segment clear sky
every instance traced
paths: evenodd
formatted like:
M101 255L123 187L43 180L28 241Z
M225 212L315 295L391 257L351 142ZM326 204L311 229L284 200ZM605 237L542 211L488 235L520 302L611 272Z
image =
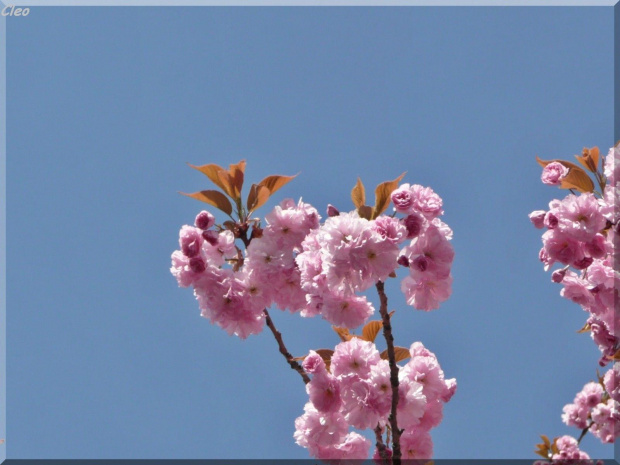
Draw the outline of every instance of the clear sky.
M269 332L241 341L203 320L190 290L178 288L168 269L181 224L189 224L204 205L176 193L206 189L210 182L185 164L227 164L247 159L246 180L257 181L269 174L301 174L276 194L269 207L285 197L302 198L324 214L328 202L343 210L352 209L349 194L358 175L369 187L407 171L404 181L431 186L444 200L445 220L454 230L453 297L438 310L427 314L407 307L395 281L388 288L398 346L419 340L436 353L447 376L458 378L458 392L446 407L444 422L433 431L436 458L531 458L540 435L580 434L560 421L561 409L596 374L598 351L588 335L575 334L587 319L580 307L563 299L538 260L541 232L530 225L527 215L564 193L542 185L535 157L570 159L585 146L599 146L604 154L613 142L613 8L485 8L78 8L36 8L25 18L7 19L7 396L7 453L9 458L306 458L308 453L293 442L294 421L307 399L301 380L286 364ZM335 346L338 340L326 321L271 311L292 353ZM588 436L581 444L591 456L610 458L614 448Z

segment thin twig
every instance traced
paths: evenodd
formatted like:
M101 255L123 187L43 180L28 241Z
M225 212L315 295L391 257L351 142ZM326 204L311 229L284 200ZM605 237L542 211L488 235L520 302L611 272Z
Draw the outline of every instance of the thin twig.
M386 448L386 446L383 441L381 428L378 424L374 430L376 439L376 446L379 452L379 454L383 462L387 465L389 465L389 457Z
M267 325L270 329L274 336L278 344L280 353L284 356L291 368L297 371L302 378L305 384L309 384L310 379L303 368L293 357L287 349L283 341L281 333L277 330L266 308L263 312L265 316Z
M387 310L388 302L387 295L385 294L384 283L379 280L376 285L380 300L380 312L383 324L383 332L387 345L389 365L390 367L390 381L392 389L392 397L391 412L389 418L393 436L392 442L393 446L393 461L394 465L400 465L401 459L400 438L402 431L398 428L397 417L397 411L399 391L398 368L396 364L394 346L394 340L390 321L390 317Z

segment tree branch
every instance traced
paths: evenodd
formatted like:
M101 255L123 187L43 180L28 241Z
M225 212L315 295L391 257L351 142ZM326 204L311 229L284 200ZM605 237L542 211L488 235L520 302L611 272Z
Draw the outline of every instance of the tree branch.
M389 365L390 367L390 381L392 389L392 398L391 411L389 420L393 436L392 440L394 465L400 465L401 461L400 438L402 431L398 428L397 417L397 411L399 391L398 368L396 364L394 346L394 341L389 314L387 309L388 303L387 295L385 294L384 283L379 280L376 285L380 300L380 312L383 324L383 332L387 345Z
M378 424L374 430L376 439L376 446L379 452L382 462L389 465L389 456L387 451L386 446L383 441L381 428Z
M301 365L296 361L294 359L284 344L281 333L277 330L266 308L263 312L265 316L267 325L270 329L274 336L278 344L280 353L284 356L291 368L297 371L302 378L305 384L309 383L310 379Z

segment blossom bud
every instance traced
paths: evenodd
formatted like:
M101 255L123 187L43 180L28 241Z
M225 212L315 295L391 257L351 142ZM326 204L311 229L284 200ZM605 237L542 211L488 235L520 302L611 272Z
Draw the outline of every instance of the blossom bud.
M213 226L215 222L215 218L212 214L208 212L203 210L196 216L195 220L195 224L199 229L206 230Z
M330 204L328 204L327 209L327 215L330 217L339 216L340 212L334 206Z
M205 271L206 267L204 262L201 257L192 257L189 262L189 266L192 271L196 273L201 273Z
M574 262L573 262L572 266L576 268L577 269L582 270L590 266L593 262L593 258L589 257L585 257L581 259Z
M547 212L544 218L544 225L549 229L553 229L557 227L558 223L558 219L554 214L549 211L550 212Z
M218 245L219 235L216 231L212 230L202 231L202 237L212 246Z
M402 255L398 257L397 263L400 265L405 267L409 267L410 263L408 258L406 256Z
M428 260L425 255L421 255L417 257L416 258L411 265L411 267L423 272L428 268Z
M563 280L567 270L565 269L559 269L561 270L556 270L552 273L551 278L552 282L557 283L561 283Z
M538 229L542 229L544 226L544 220L546 213L544 210L537 210L529 214L529 218L533 225Z
M408 233L407 238L410 239L418 236L421 230L422 224L422 219L419 215L415 214L411 214L406 217L403 221Z
M194 228L189 226L185 226L181 229L180 234L179 241L181 249L184 255L190 258L196 256L199 252L202 245L202 239L200 233Z

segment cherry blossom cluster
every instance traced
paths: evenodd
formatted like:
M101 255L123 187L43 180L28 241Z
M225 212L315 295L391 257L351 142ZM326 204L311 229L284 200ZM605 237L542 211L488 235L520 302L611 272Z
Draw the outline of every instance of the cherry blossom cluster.
M417 185L402 184L391 196L395 211L406 216L401 220L407 229L407 238L413 240L402 250L398 263L409 268L409 274L401 283L401 289L405 295L408 304L417 309L428 311L438 308L440 303L446 300L451 294L452 275L450 271L454 256L454 250L449 242L452 238L452 230L438 218L443 214L442 205L442 200L431 188Z
M614 269L614 262L618 257L617 246L620 239L620 212L615 206L619 204L620 183L620 148L614 147L609 151L604 164L604 176L595 171L600 182L602 193L597 197L594 192L583 192L579 195L570 194L562 200L551 200L548 211L539 210L530 213L530 219L537 228L546 230L542 236L543 244L539 257L547 271L555 262L563 265L552 273L552 281L563 285L562 296L580 305L589 314L586 328L591 331L591 336L601 351L600 365L605 366L619 349L619 340L613 329L620 324L620 313L615 311L614 302L618 302L620 285L620 273ZM559 186L571 170L559 162L551 162L543 168L542 181L546 184Z
M579 449L579 444L588 431L605 443L613 443L620 433L619 391L620 371L616 361L620 359L620 341L614 329L620 322L617 304L619 298L620 274L615 268L620 240L620 214L616 206L620 204L620 147L611 148L599 167L599 148L584 149L581 156L575 156L584 169L574 164L563 160L538 161L543 167L541 179L544 184L570 190L571 194L560 200L551 200L548 211L540 210L532 212L529 217L536 228L546 229L542 236L543 246L538 256L547 272L555 263L562 265L551 273L552 281L563 285L560 295L580 305L589 314L586 323L580 332L588 331L602 353L598 365L603 366L614 360L614 366L595 382L588 382L571 403L564 407L562 417L564 423L582 430L578 440L568 435L557 438L551 443L545 435L536 452L554 464L567 465L590 459L588 455ZM589 177L594 176L598 186Z
M214 216L204 210L196 217L195 226L185 226L181 228L179 241L181 250L173 252L171 271L183 288L192 285L201 310L201 315L228 332L243 338L262 331L264 324L263 310L274 304L283 310L298 311L305 307L305 295L300 285L300 274L295 262L295 257L305 236L319 225L320 216L314 207L301 201L297 203L287 198L266 216L267 226L263 229L255 228L256 235L248 246L245 255L235 244L234 234L229 230L215 230Z
M579 465L594 464L587 453L579 449L579 441L570 435L565 435L555 439L552 445L550 443L547 451L549 456L547 461L540 460L535 461L533 465L549 465L550 461L554 465ZM597 461L595 465L603 465L603 461ZM549 442L545 437L544 439Z
M613 368L607 371L599 383L591 382L587 383L582 390L576 396L572 404L567 404L563 410L562 420L568 425L576 427L582 430L586 429L604 443L613 443L620 434L620 367L616 364Z
M390 368L387 360L382 359L374 343L355 337L336 346L328 369L322 357L313 351L304 359L303 368L313 377L306 387L310 401L304 406L304 414L295 421L295 439L300 446L307 448L312 456L322 460L363 459L368 457L371 442L359 433L349 431L350 426L359 430L374 429L381 433L386 429L392 404L392 389L390 381ZM412 344L409 350L410 359L406 365L398 368L398 426L404 430L399 438L403 459L427 459L432 457L433 445L429 431L441 422L443 414L443 404L449 401L456 389L456 379L446 379L435 355L419 342ZM380 461L382 453L388 457L393 453L387 446L382 452L375 447L374 458Z
M203 317L231 334L244 339L269 327L289 365L298 372L306 384L309 400L295 424L295 440L315 457L328 460L367 458L371 444L363 435L349 429L373 429L377 438L375 458L384 463L400 464L401 458L431 458L432 443L429 431L442 421L444 403L450 400L456 389L456 380L446 380L434 354L418 342L409 349L394 346L384 281L395 277L398 266L406 267L408 272L401 285L408 304L423 311L435 310L451 293L453 249L450 243L453 231L438 218L443 214L441 198L430 188L418 185L398 184L403 177L379 184L375 191L375 206L365 205L365 191L360 179L351 194L356 210L342 213L329 204L324 223L314 207L302 201L284 200L265 216L264 225L251 215L275 192L295 176L272 175L251 186L246 202L240 198L245 174L245 160L226 169L216 165L190 166L204 174L222 190L206 190L186 195L214 206L231 218L219 225L209 211L200 211L192 226L184 225L179 232L179 249L173 253L171 271L181 287L192 287ZM320 316L331 323L343 342L333 350L319 349L304 357L293 357L288 351L268 312L271 306L307 317ZM348 331L363 325L376 310L363 292L374 286L379 292L381 320L367 323L359 336ZM388 348L382 354L373 341L382 327ZM390 216L384 214L392 201L395 212ZM410 357L402 368L396 363Z

